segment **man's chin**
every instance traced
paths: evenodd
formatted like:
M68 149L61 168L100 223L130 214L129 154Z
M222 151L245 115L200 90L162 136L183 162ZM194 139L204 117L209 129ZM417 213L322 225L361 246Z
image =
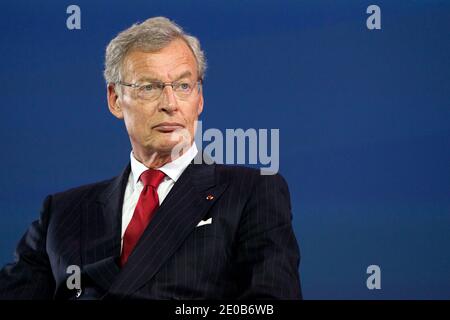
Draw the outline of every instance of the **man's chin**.
M179 156L187 150L191 145L188 141L183 140L185 139L181 139L178 141L165 141L160 143L156 149L158 150L158 153L166 155L173 154L175 158Z

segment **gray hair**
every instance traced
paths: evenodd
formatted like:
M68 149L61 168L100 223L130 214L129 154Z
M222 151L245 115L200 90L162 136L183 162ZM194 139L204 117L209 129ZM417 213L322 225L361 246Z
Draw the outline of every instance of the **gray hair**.
M145 51L155 52L160 50L167 46L172 41L178 39L184 40L194 54L197 64L198 77L202 80L204 77L206 69L206 59L204 53L201 49L199 39L184 32L182 28L172 21L164 17L153 17L141 23L137 23L125 30L119 33L115 38L111 40L106 49L104 77L107 83L117 83L121 81L121 70L124 59L128 52L133 49L141 49Z

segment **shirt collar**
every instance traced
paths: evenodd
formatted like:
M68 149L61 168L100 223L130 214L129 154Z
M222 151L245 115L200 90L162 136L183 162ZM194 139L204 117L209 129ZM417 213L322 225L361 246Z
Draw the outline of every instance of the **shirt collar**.
M162 171L165 175L171 179L176 182L186 168L196 156L198 152L197 148L194 142L191 147L181 156L173 161L166 164L157 169ZM133 181L136 185L138 181L141 174L148 169L145 165L138 161L134 156L131 150L130 155L131 170L133 177Z

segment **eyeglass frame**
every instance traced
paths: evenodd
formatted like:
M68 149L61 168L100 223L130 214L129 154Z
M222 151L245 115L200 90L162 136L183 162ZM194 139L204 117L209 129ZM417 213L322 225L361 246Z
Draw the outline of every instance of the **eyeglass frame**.
M161 86L162 84L162 87L160 95L156 98L151 100L146 100L149 101L157 101L161 97L164 90L166 86L171 86L173 91L174 85L180 82L181 81L166 82L158 81L154 81L144 82L144 84L134 83L128 83L121 81L118 82L114 84L116 84L128 87L135 89L140 89L145 86L149 84L157 84ZM200 88L203 83L203 79L199 79L194 83L196 83L198 88L198 92L200 92ZM189 98L194 90L194 87L188 95ZM175 93L175 97L177 97ZM145 100L147 99L142 99Z

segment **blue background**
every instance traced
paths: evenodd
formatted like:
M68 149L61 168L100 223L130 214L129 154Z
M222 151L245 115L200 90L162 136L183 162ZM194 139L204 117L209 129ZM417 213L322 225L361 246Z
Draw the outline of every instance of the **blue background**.
M102 77L104 50L110 39L134 22L158 15L168 16L200 39L207 55L209 66L204 87L205 109L201 118L204 128L280 128L281 171L291 189L295 231L302 251L301 276L305 299L450 299L450 3L446 1L113 1L2 1L0 13L0 88L1 122L0 265L10 261L16 243L31 222L37 218L42 200L48 194L117 175L128 162L130 147L124 126L107 111L105 83ZM382 30L369 31L366 27L366 8L371 4L380 5ZM368 290L366 268L373 263L381 267L381 290ZM81 30L68 30L66 9L72 3L81 7Z

